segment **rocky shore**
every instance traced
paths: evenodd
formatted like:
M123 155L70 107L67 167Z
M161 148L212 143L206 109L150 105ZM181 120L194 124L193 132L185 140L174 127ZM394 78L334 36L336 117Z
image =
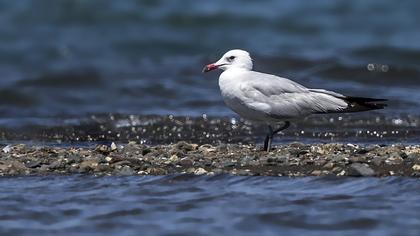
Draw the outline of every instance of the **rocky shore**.
M0 176L35 175L67 174L112 175L156 175L179 174L208 175L225 174L240 175L291 176L324 176L328 175L341 176L399 176L420 177L420 145L390 145L386 146L374 145L359 146L354 144L343 144L339 143L325 144L310 144L294 143L276 146L272 152L268 153L253 145L222 144L218 145L200 145L184 142L179 142L175 144L150 146L130 142L126 144L99 145L94 148L48 147L29 146L22 144L4 146L0 152Z

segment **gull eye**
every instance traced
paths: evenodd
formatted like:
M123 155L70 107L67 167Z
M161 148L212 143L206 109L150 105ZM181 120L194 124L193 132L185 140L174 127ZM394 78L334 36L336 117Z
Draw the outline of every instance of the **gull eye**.
M231 56L227 58L229 62L230 61L233 61L235 58L235 56Z

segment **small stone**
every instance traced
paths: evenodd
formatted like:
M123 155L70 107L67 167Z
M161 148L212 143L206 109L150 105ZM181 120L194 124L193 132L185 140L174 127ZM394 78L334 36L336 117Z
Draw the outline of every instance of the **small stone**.
M106 145L99 145L95 148L95 152L96 151L98 152L106 155L110 153L111 151L110 147L109 147Z
M330 173L330 172L326 170L322 170L322 175L329 175Z
M364 148L360 148L362 149L359 149L355 152L358 154L365 154L369 152L370 151Z
M70 154L68 158L66 159L68 159L68 163L70 164L77 163L81 162L81 157L78 155L74 154Z
M416 165L413 165L412 169L415 171L420 171L420 165L418 164L414 164Z
M249 166L252 161L254 161L254 158L249 156L246 156L240 160L240 165L243 166Z
M242 176L247 176L252 175L251 171L248 169L239 169L241 170L237 170L236 174Z
M354 163L350 165L350 167L348 173L349 176L373 176L375 175L375 171L368 166L370 165L359 163Z
M330 169L334 168L334 163L333 162L329 162L327 163L322 167L325 169Z
M208 167L212 166L213 161L212 163L212 161L208 159L205 159L200 162L205 166L209 166Z
M302 162L303 165L312 165L316 162L314 160L310 159L304 159Z
M41 166L41 161L39 160L32 160L28 162L24 165L28 168L36 168Z
M41 165L39 169L40 172L46 172L50 170L49 165Z
M113 166L120 166L127 165L127 166L131 165L131 162L128 160L121 160L111 163Z
M305 144L298 142L293 142L289 144L290 147L297 148L301 148L305 147Z
M193 162L190 158L186 157L181 159L179 164L182 166L187 167L192 166L193 164Z
M144 148L142 151L142 155L145 156L143 155L147 155L147 154L152 152L152 149L150 148Z
M366 157L364 156L353 156L349 158L349 162L352 163L362 163L366 162Z
M296 157L307 154L308 152L309 154L309 150L302 149L298 147L294 147L291 145L289 146L292 147L288 149L288 151L292 156Z
M420 177L420 172L416 171L418 172L414 172L410 175L413 177Z
M333 174L334 173L338 173L342 171L342 168L337 166L333 168L332 169Z
M376 166L381 166L384 162L384 158L378 156L372 159L372 163Z
M320 176L322 173L322 171L320 170L315 170L311 172L311 175L316 176Z
M82 172L88 172L92 170L97 166L98 166L98 162L97 162L93 160L88 160L81 162L79 166L79 170Z
M135 146L137 144L136 141L129 141L127 145L131 146Z
M397 165L402 164L404 160L399 156L393 156L385 160L385 163L389 165Z
M167 170L161 168L157 168L151 167L152 168L147 168L146 171L147 172L152 175L163 175L168 174L167 171Z
M11 163L13 168L21 169L25 169L26 167L21 161L15 160L17 161L12 161Z
M106 158L105 156L105 160L108 162L111 162L112 161L112 157L108 156Z
M356 144L348 143L347 146L353 148L357 149L358 148L360 147Z
M348 159L346 155L340 154L338 154L332 157L332 161L335 163L343 164L347 163Z
M148 175L148 172L144 171L140 170L142 171L138 171L137 174L140 175Z
M344 171L343 169L341 172L336 175L339 176L344 176L346 173L345 169Z
M175 148L179 150L184 152L188 152L196 149L198 145L196 144L191 144L184 141L182 141L178 142L175 146Z
M232 167L233 167L237 164L232 160L226 160L221 163L223 167L227 168Z
M133 175L135 173L131 167L127 166L124 166L120 169L115 170L115 173L118 175L125 175L123 176Z
M323 159L316 159L314 164L318 166L324 166L327 162L327 160Z
M408 153L407 160L408 160L414 163L420 164L420 153L410 153L409 155Z
M101 174L110 173L114 170L108 163L104 164L101 163L92 170L98 174Z
M11 145L6 145L8 146L6 146L1 150L5 153L9 153L11 150Z
M219 144L216 148L217 151L220 152L227 152L228 150L228 145L224 144Z
M216 168L211 171L215 174L223 174L224 172L224 170L220 168Z
M64 163L63 159L59 159L53 162L49 165L48 166L49 169L56 169L65 167L65 163Z
M207 144L203 144L205 145L201 145L198 149L199 151L204 152L215 152L217 150L216 147L211 146L213 145Z
M110 147L111 151L113 151L117 150L117 145L113 142L112 142Z
M205 169L201 168L199 168L195 170L194 173L196 175L203 175L208 173Z
M9 152L13 151L17 152L21 152L25 150L26 149L26 145L24 144L18 144L13 146L9 145L8 145L5 147L6 149L7 150L9 149ZM10 147L8 148L6 148L8 146Z
M172 155L169 159L170 162L178 162L179 160L178 156L176 155Z

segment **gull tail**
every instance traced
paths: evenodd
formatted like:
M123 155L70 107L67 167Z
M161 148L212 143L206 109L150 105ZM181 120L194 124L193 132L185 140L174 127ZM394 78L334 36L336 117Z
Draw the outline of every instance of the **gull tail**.
M388 100L386 99L367 98L363 97L345 97L341 99L345 100L348 104L348 107L345 109L341 111L344 112L352 112L367 111L372 110L383 109L388 105L384 103Z
M313 92L326 94L345 101L348 105L348 107L338 110L325 112L328 113L337 113L356 112L373 110L384 109L387 105L387 104L383 102L389 101L386 99L380 99L372 98L360 97L346 96L341 94L326 90L322 89L309 89L309 91Z

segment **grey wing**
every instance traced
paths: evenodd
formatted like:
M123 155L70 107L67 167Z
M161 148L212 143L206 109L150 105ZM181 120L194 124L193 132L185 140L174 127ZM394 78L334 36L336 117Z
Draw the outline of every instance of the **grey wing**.
M312 92L321 93L333 96L339 98L345 99L347 97L342 94L327 90L323 89L307 89Z
M346 109L348 105L347 102L342 99L343 95L325 90L311 90L293 81L283 78L263 73L253 72L248 79L244 80L241 89L245 101L248 108L261 112L262 111L272 118L283 119L299 117L315 113L337 112Z

